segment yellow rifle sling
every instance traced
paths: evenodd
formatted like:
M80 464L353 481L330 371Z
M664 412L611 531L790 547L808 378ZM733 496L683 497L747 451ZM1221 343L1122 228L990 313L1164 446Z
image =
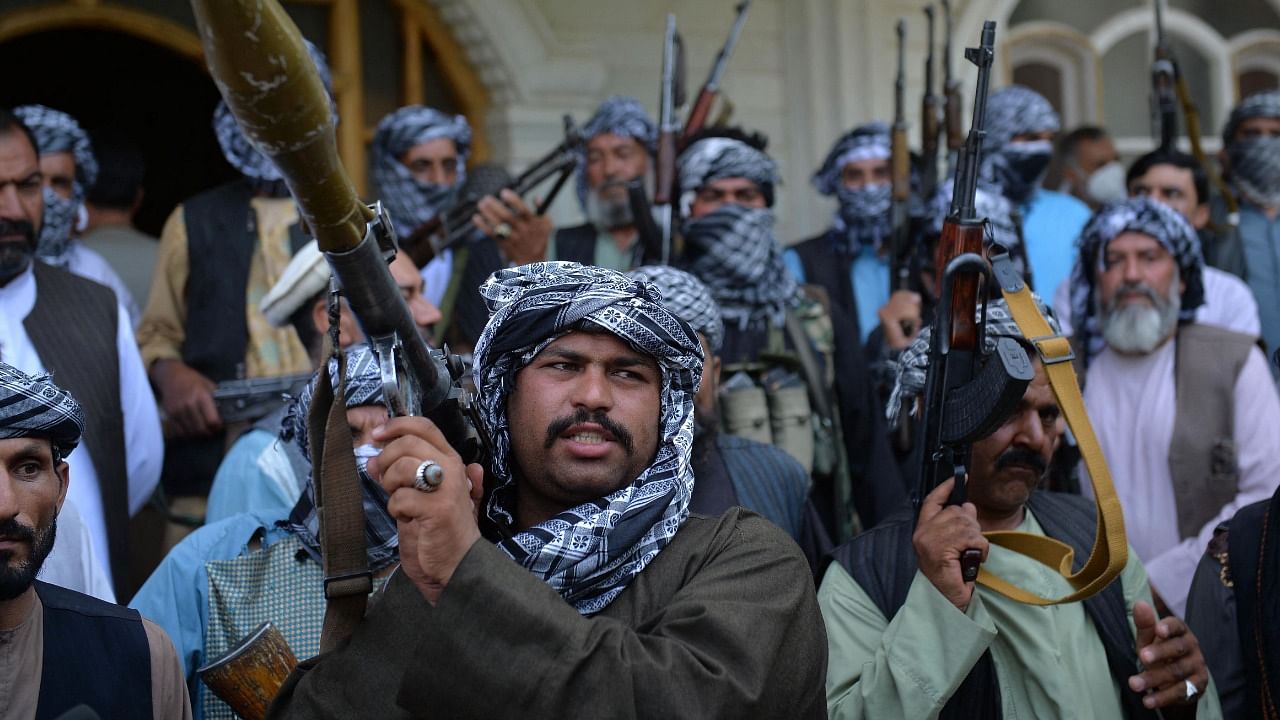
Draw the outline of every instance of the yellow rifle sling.
M1030 291L1024 283L1018 292L1004 294L1012 315L1024 336L1036 347L1062 412L1077 442L1090 477L1096 501L1097 520L1094 544L1088 559L1078 572L1072 573L1074 550L1064 543L1046 536L1014 531L996 531L984 533L989 542L1038 561L1059 573L1074 590L1069 595L1055 599L1047 599L1026 591L981 568L976 582L1013 600L1027 604L1043 606L1083 600L1099 592L1120 575L1127 562L1127 542L1122 511L1106 463L1088 418L1072 362L1072 350L1067 338L1054 333L1034 302Z

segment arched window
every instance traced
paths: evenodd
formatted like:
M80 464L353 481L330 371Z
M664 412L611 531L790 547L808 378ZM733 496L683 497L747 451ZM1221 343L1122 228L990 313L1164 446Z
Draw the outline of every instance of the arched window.
M1047 98L1059 113L1065 128L1098 121L1097 58L1089 44L1088 38L1072 28L1055 22L1032 22L1022 24L1013 29L1007 42L1007 56L1012 82L1029 87Z

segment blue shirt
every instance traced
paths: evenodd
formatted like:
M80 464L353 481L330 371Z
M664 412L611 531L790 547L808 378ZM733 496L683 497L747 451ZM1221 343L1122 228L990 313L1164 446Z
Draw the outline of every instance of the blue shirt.
M856 306L861 341L865 343L870 334L879 324L878 310L889 300L891 285L889 259L878 254L872 246L865 246L850 266L850 278ZM784 254L784 262L798 282L803 283L807 281L800 257L794 249L787 249Z
M1076 243L1081 231L1091 216L1091 211L1085 203L1070 195L1040 188L1034 193L1028 205L1023 207L1023 233L1035 291L1043 297L1052 297L1061 283L1068 278L1078 255Z
M272 433L256 428L245 433L233 444L217 470L209 493L206 514L206 523L214 523L241 513L256 512L276 517L286 517L300 497L305 478L298 479L282 442Z
M1280 347L1280 219L1271 220L1257 207L1243 201L1240 206L1240 223L1238 229L1243 249L1247 271L1247 282L1257 302L1261 324L1261 335L1267 347L1273 350ZM1277 371L1271 363L1273 372Z

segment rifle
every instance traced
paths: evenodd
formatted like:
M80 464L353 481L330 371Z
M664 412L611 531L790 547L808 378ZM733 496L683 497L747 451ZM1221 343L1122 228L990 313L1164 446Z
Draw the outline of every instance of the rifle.
M571 116L564 115L564 139L554 148L493 194L497 196L502 190L509 189L523 197L552 177L557 177L546 198L540 201L534 213L543 215L577 167L581 146L584 141ZM400 245L421 268L434 257L447 249L458 247L469 238L474 228L471 221L481 197L461 197L459 203L415 229Z
M719 84L725 68L741 33L751 0L742 0L736 7L736 16L728 37L718 53L707 78L699 92L685 124L680 140L681 147L687 145L692 137L704 127L709 116L711 108L719 94Z
M934 31L935 9L931 3L923 9L927 19L927 52L925 62L925 89L922 101L921 114L921 159L920 163L921 185L921 196L927 201L932 198L937 184L937 167L942 114L945 103L944 98L934 93Z
M1163 20L1163 0L1153 0L1153 5L1156 39L1152 69L1152 85L1151 106L1153 130L1153 137L1158 139L1160 151L1173 149L1177 133L1173 93L1183 112L1192 153L1224 201L1232 226L1238 222L1238 203L1213 163L1204 152L1201 142L1201 130L1198 110L1190 94L1188 84L1180 69L1164 31ZM1208 198L1202 198L1201 202L1207 202Z
M676 20L674 14L668 14L664 37L659 116L659 136L657 144L655 182L653 205L656 209L661 248L658 254L660 262L665 265L670 263L674 217L673 204L676 192L676 175L677 135L680 131L676 119L676 110L685 103L682 43L676 30Z
M212 395L217 407L219 415L224 423L232 423L246 421L254 421L271 413L284 403L286 394L294 394L312 377L312 373L299 374L225 381L218 383Z
M979 312L979 301L993 282L991 269L983 255L984 220L977 216L975 202L981 147L985 134L985 111L993 54L995 23L987 20L983 26L980 47L966 49L965 58L979 67L972 125L958 159L954 193L938 251L940 279L939 303L931 333L922 425L923 455L919 489L914 499L917 515L923 499L938 485L954 476L955 484L948 505L964 503L970 445L991 432L1016 407L1035 372L1022 346L1010 338L1000 338L992 357L980 365L984 355L985 299ZM972 548L961 553L962 574L966 583L976 580L982 553Z
M210 72L245 136L279 168L307 225L333 269L335 293L340 287L378 360L385 398L390 415L423 415L430 418L465 461L485 464L492 444L461 380L465 369L462 359L446 350L432 350L421 336L387 265L397 250L396 233L382 205L362 203L338 158L329 101L294 23L276 0L191 0ZM327 608L321 651L332 649L363 615L372 580L365 556L363 510L352 457L344 448L335 448L312 426L312 448L325 444L323 455L316 451L312 466L317 467L316 504L320 511ZM273 698L279 687L265 687L263 693ZM327 382L321 383L322 395L330 389ZM426 481L438 483L441 478L427 476Z
M948 151L958 151L963 147L965 138L962 115L963 102L959 80L953 77L951 55L952 57L952 22L950 0L940 0L944 15L944 47L943 58L944 80L944 122Z
M911 284L911 262L913 251L908 212L908 202L910 198L910 153L908 143L908 124L905 118L905 20L899 18L896 25L898 61L895 84L895 112L891 135L891 215L893 228L891 281L893 290L909 289Z

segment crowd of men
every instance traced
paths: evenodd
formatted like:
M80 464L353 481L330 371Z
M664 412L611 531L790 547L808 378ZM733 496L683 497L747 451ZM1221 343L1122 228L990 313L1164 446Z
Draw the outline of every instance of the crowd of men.
M918 494L921 450L899 443L928 384L931 324L939 308L933 254L955 184L908 202L916 262L907 288L891 279L891 128L872 121L839 137L813 174L813 189L838 204L828 229L807 240L776 235L778 168L762 135L735 127L707 128L684 143L677 159L677 249L671 265L649 265L630 186L653 176L658 129L636 99L610 96L583 127L575 185L585 222L556 229L533 201L507 189L479 197L464 244L417 253L463 197L472 133L464 117L414 105L383 117L372 140L372 199L381 200L405 246L389 268L420 334L467 357L473 416L490 443L487 465L468 464L432 421L390 415L384 371L272 161L247 140L223 103L212 123L237 180L190 197L171 214L157 243L129 228L145 174L138 155L117 134L90 135L67 113L34 104L0 112L0 718L233 717L233 709L196 674L270 620L301 662L275 698L272 717L1057 717L1276 717L1280 701L1280 522L1270 522L1280 477L1280 368L1269 356L1280 344L1280 91L1246 97L1231 112L1215 167L1167 147L1123 165L1103 128L1063 129L1049 101L1026 87L1008 86L990 94L976 200L991 254L1010 254L1055 334L1069 337L1087 411L1123 510L1129 554L1120 576L1088 600L1045 606L1022 603L960 573L965 550L979 549L985 570L1044 598L1073 591L1064 575L993 539L1007 530L1045 536L1071 547L1079 571L1098 533L1091 478L1037 345L997 297L978 318L988 350L1004 339L1028 349L1035 374L1015 408L972 446L965 504L948 503L954 480ZM331 400L338 405L339 449L363 510L363 575L332 575L317 460L335 455L331 430L311 426ZM338 643L326 642L339 585L370 601ZM169 519L162 553L138 540L129 520L150 502ZM262 411L233 417L222 396L261 379ZM1042 186L1054 156L1065 180L1059 192ZM1225 177L1227 197L1211 192L1208 171Z

